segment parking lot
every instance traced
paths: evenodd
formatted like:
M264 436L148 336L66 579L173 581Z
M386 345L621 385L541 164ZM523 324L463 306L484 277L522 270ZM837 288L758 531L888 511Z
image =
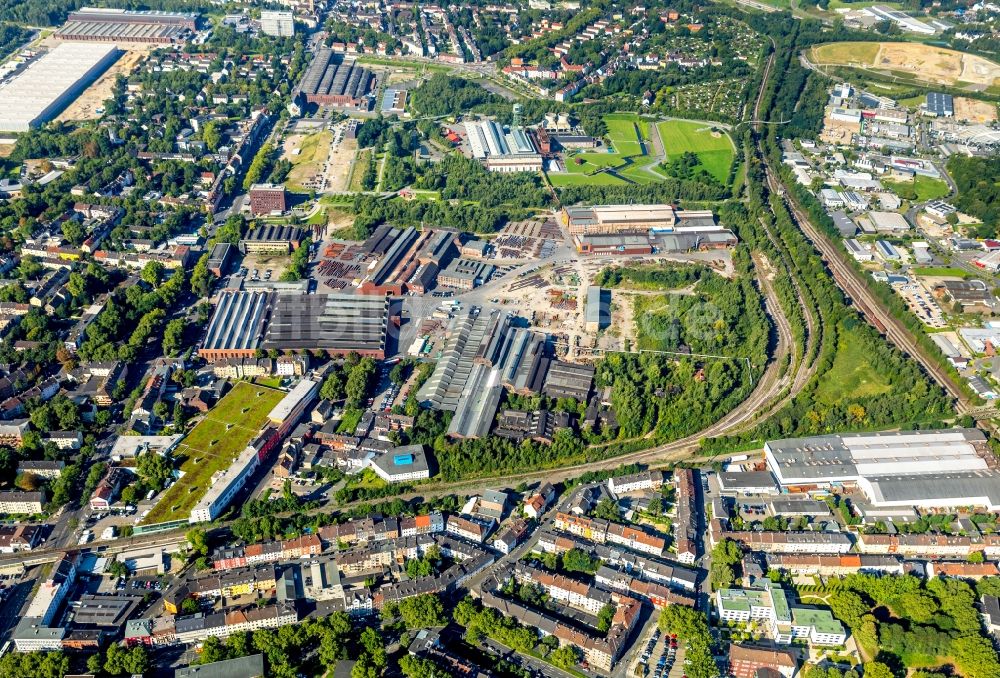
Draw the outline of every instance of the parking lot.
M912 283L894 284L893 287L902 298L911 312L926 325L933 328L943 328L947 326L941 308L930 294L918 283Z
M655 678L665 678L673 673L677 659L679 643L676 634L664 634L657 627L646 642L633 675Z

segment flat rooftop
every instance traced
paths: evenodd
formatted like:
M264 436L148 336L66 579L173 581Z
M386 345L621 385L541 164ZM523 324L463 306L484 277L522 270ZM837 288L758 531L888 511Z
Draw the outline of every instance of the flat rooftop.
M44 121L61 107L69 103L69 97L106 69L122 53L115 45L102 43L63 43L28 65L26 69L0 88L0 130L17 131L26 131L28 127Z

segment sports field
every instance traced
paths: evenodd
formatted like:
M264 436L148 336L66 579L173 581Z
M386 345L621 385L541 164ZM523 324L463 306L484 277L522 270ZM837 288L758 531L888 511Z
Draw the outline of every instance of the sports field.
M140 523L146 525L188 518L191 510L209 488L212 476L219 471L226 469L253 438L259 433L271 411L285 396L285 392L245 382L238 382L230 392L191 430L174 451L174 458L180 464L178 469L182 475L162 496L157 504Z
M677 155L687 152L697 155L703 167L714 177L724 184L727 180L734 155L734 147L728 135L723 131L713 131L709 123L678 120L670 120L657 123L657 129L663 144L667 162Z

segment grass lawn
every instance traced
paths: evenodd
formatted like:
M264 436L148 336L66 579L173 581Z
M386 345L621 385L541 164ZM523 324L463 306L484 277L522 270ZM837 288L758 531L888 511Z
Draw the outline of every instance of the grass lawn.
M337 430L338 433L353 433L361 419L363 415L363 410L359 409L345 409L342 415L341 421Z
M635 113L614 113L603 116L608 129L606 136L609 148L614 152L608 152L608 148L592 151L585 151L565 154L565 171L548 174L550 182L557 187L584 185L618 185L626 183L619 178L603 173L593 173L602 168L621 168L623 176L627 176L638 183L647 183L655 179L651 176L641 172L633 176L636 169L628 165L628 159L633 158L639 161L646 154L642 143L648 141L649 123L640 119ZM577 165L577 160L583 161Z
M838 42L819 45L812 48L812 59L820 63L839 64L862 64L869 65L873 63L880 48L880 42Z
M328 216L325 208L321 208L311 217L305 223L310 226L320 226L328 223Z
M387 486L388 483L377 475L370 468L366 468L359 474L349 476L347 481L346 486L350 488L377 489Z
M676 120L657 122L657 128L663 143L668 162L672 157L687 152L696 154L704 167L711 175L723 183L727 181L734 154L733 145L728 135L720 130L713 134L709 124L699 122Z
M969 273L960 268L952 267L914 267L910 271L915 275L934 277L956 277L964 279L968 277Z
M321 169L323 163L328 156L330 144L332 143L333 135L329 130L304 136L299 147L300 153L295 156L290 156L289 159L293 166L287 177L287 184L290 190L304 190L303 182Z
M623 185L625 182L611 174L605 173L601 173L590 176L580 173L557 172L559 173L549 173L548 177L553 186L557 187L594 185Z
M852 333L846 330L839 338L838 350L831 368L822 378L817 388L816 398L819 402L832 405L845 400L880 395L892 389L883 376L876 372Z
M621 156L634 156L643 154L642 140L640 136L639 120L637 116L620 117L608 115L604 118L608 131L606 135L616 153Z
M362 180L367 171L368 167L372 161L372 149L365 149L358 152L356 158L351 174L348 189L349 191L356 192L362 191Z
M146 525L175 520L187 519L193 506L202 498L209 487L212 476L217 472L226 469L260 430L266 421L269 413L285 396L284 392L245 382L238 382L230 392L191 430L174 451L174 458L180 462L179 471L183 474L163 495L141 524Z
M891 181L883 181L883 184L895 190L901 198L907 199L918 202L924 202L947 196L950 192L948 184L943 180L917 175L912 180L899 182Z
M631 164L619 171L620 175L629 179L638 184L645 184L657 182L661 180L662 174L656 170L655 166L651 168L652 173L646 170L644 164Z

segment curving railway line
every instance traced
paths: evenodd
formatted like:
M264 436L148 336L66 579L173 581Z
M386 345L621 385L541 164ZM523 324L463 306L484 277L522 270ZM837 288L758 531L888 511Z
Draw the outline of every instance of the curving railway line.
M919 362L927 372L956 402L956 408L961 415L971 410L972 404L948 373L924 352L908 329L886 309L882 305L852 266L845 261L833 243L811 223L808 217L784 189L770 165L766 163L765 167L768 185L771 191L781 195L789 209L795 222L820 253L838 285L870 323L901 349Z

